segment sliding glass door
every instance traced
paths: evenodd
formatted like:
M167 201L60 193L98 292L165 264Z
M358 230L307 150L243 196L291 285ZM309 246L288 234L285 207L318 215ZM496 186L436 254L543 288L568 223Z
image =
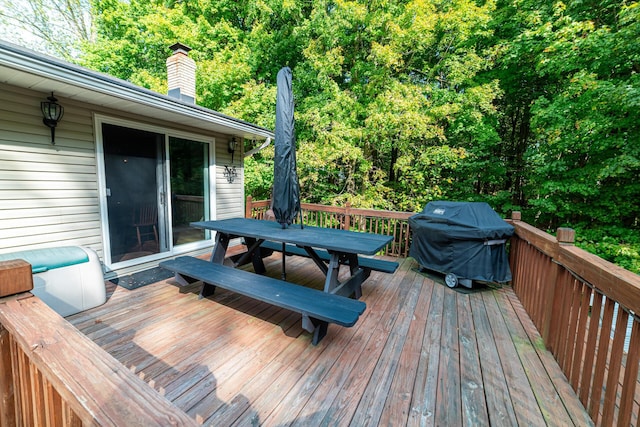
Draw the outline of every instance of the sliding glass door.
M203 231L191 228L188 223L210 218L209 173L210 143L169 136L162 132L137 129L131 127L102 123L102 146L104 166L104 180L106 199L106 234L110 265L164 253L170 253L176 248L194 246L208 237Z

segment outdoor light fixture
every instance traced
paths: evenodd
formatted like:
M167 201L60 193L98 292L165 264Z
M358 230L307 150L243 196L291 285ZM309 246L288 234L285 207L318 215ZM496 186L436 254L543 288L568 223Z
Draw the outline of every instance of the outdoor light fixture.
M235 151L237 147L237 141L235 137L233 137L229 140L228 147L228 152L232 154L231 164L232 162L233 164L233 159Z
M235 179L238 175L237 174L236 167L234 166L229 166L225 165L224 167L225 169L223 174L229 183L233 183Z
M52 145L55 145L55 129L58 123L63 116L64 112L64 108L56 102L58 101L54 96L52 92L50 97L47 98L48 101L41 102L41 109L43 116L43 123L51 129L51 141Z

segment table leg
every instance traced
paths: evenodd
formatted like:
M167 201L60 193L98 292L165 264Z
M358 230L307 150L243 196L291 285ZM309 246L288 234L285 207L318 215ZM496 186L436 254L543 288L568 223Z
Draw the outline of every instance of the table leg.
M361 286L362 282L368 277L368 274L365 274L359 266L358 257L356 254L347 254L346 256L348 260L351 276L354 282L354 295L356 299L360 299L362 295L362 291ZM364 277L361 280L357 278L361 273Z
M235 261L234 266L235 267L246 264L250 258L252 261L254 256L257 251L262 259L262 255L263 257L260 246L264 241L264 239L254 240L256 239L249 239L245 238L245 244L247 247L247 251L243 254ZM253 243L249 243L250 240Z
M312 343L313 345L317 345L320 340L327 334L328 326L328 322L315 319L311 318L307 315L303 314L302 319L302 327L307 331L313 334Z
M248 248L256 248L250 254L255 273L260 274L266 274L266 268L263 261L260 251L259 245L263 242L258 242L253 238L245 237L245 242Z
M325 292L332 293L339 285L338 277L339 273L340 261L340 254L336 252L331 252L331 256L327 270L326 275L324 290Z
M358 259L356 254L344 254L332 251L325 283L325 292L331 293L348 297L354 296L358 300L362 295L361 285L370 276L370 269L364 269L359 266ZM339 269L340 265L349 262L351 276L341 284L338 280Z
M211 254L210 262L219 264L223 264L230 239L229 235L225 233L217 232L214 247ZM215 286L204 282L199 295L199 299L205 298L214 294L215 290Z
M215 292L216 287L214 285L204 282L203 281L203 286L201 290L199 295L199 299L205 298L210 296L214 294Z
M320 258L313 248L309 247L303 247L303 248L314 262L320 269L323 273L326 277L328 273L328 268L324 261Z
M326 336L328 328L328 323L326 322L320 322L314 331L312 342L313 345L317 345L321 339L325 336Z
M225 233L217 232L214 247L210 259L211 262L223 265L230 239L229 235Z

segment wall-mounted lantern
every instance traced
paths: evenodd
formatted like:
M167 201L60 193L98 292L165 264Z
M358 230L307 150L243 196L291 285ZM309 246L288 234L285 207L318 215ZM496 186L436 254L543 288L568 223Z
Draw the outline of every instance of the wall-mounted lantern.
M64 108L56 102L58 101L54 96L52 92L50 97L46 97L48 101L41 102L41 109L43 116L43 123L51 129L51 141L52 145L55 145L55 129L58 123L63 116L64 112Z
M231 162L233 165L233 162L234 154L237 148L237 141L235 137L231 137L228 144L228 151L232 156Z

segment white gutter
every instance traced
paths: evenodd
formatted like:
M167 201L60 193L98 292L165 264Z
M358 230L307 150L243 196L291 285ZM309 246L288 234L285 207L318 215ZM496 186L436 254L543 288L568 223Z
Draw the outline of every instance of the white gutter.
M252 156L256 153L262 150L271 144L272 139L271 137L267 137L264 143L262 144L258 147L252 149L244 154L245 159L246 158Z

